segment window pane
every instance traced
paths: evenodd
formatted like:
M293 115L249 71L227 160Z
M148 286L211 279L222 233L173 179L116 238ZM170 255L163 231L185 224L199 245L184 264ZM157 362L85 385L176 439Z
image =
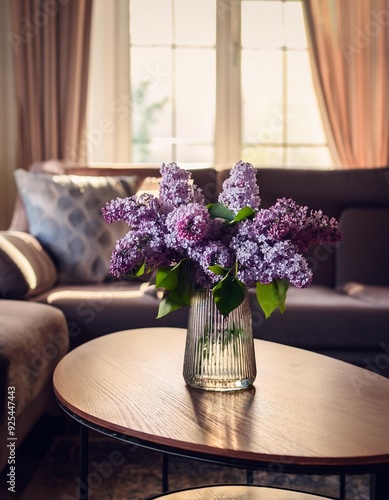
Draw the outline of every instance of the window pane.
M133 144L133 162L140 163L146 162L147 163L156 163L161 165L163 162L168 163L171 161L172 155L172 147L170 139L165 140L162 138L153 138L147 144L141 143L137 144Z
M213 145L201 145L181 144L177 144L177 161L181 164L184 162L192 163L190 162L199 163L214 163L214 149Z
M275 147L255 145L244 145L242 152L242 160L250 163L256 166L267 166L280 167L284 165L283 155L284 153L284 148L280 147Z
M217 13L215 0L130 0L132 106L133 161L157 162L210 163L214 161L214 144L216 80L216 17L223 15L222 9ZM311 74L301 1L285 0L241 0L241 45L242 153L242 158L258 166L332 166L332 161L327 148ZM226 9L239 13L239 0L225 0ZM221 77L222 85L228 86L228 79ZM289 148L288 144L299 146ZM304 149L300 144L308 144ZM308 145L319 145L314 148Z
M189 142L208 143L214 143L215 97L215 51L212 49L177 49L176 54L176 112L177 122L176 132L181 141L189 138Z
M292 167L300 167L304 168L309 167L316 167L329 168L333 166L333 163L328 147L297 147L293 148L288 148L287 155L288 153L287 166Z
M326 140L319 111L311 74L309 57L307 52L294 52L292 51L287 53L287 65L288 85L287 100L288 126L287 141L290 143L314 143L325 144Z
M285 34L285 44L288 48L299 49L307 49L307 44L306 33L305 29L303 11L302 3L298 2L288 2L284 4Z
M283 41L282 18L282 6L281 2L271 1L243 1L241 3L241 21L242 31L241 38L243 48L257 48L261 49L274 48L278 48L282 46Z
M171 77L171 49L139 48L133 48L131 52L132 126L134 160L148 162L153 160L146 153L151 149L147 146L155 138L170 138L172 134L172 127L171 118L172 114ZM142 151L142 160L139 159L139 151Z
M171 0L158 0L158 3L154 0L130 0L130 36L132 44L170 44L173 42L172 35L173 31L172 26Z
M264 51L244 50L242 53L242 89L243 101L242 105L243 127L243 143L282 143L282 51Z
M216 42L216 0L177 0L174 2L175 18L175 41L176 45L214 46Z

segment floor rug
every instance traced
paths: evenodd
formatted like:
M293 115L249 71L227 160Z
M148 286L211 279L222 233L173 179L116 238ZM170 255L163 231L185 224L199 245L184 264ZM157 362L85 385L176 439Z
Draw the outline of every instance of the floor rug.
M159 494L161 490L162 473L161 468L161 454L143 448L105 437L91 436L90 441L90 468L89 479L91 500L143 500L149 496ZM40 464L30 482L25 489L19 500L77 500L79 483L78 468L78 438L74 436L57 437L52 446ZM169 489L171 490L206 484L237 483L244 483L246 479L246 470L209 464L203 462L175 457L169 457ZM254 471L254 483L311 492L335 497L339 496L339 476L329 475L325 476L288 474L264 471ZM369 500L369 476L346 476L346 500Z

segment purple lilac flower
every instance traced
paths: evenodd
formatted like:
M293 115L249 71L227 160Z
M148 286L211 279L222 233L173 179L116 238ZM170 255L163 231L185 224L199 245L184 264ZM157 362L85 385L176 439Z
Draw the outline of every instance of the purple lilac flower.
M301 228L293 235L292 240L300 251L305 252L309 249L311 245L319 245L328 244L333 245L339 242L342 237L342 233L339 228L337 220L334 217L330 218L323 214L321 210L316 211L311 211L310 216L306 218Z
M205 290L212 290L214 283L209 275L205 273L202 267L195 261L191 261L190 267L188 269L188 281L192 284L193 288Z
M162 164L161 173L162 179L160 183L159 201L162 212L167 213L171 212L175 208L193 202L199 204L204 204L204 198L201 192L201 189L190 183L191 173L182 169L175 163L171 163L169 164Z
M223 189L218 199L219 202L225 205L235 214L239 212L239 210L246 206L249 206L254 209L258 208L260 204L259 189L256 180L256 170L251 164L240 161L233 168L230 173L230 177L223 182Z
M307 206L299 206L293 199L280 198L273 206L268 209L262 209L254 217L255 230L265 235L271 240L275 242L280 241L289 240L295 245L297 252L307 252L312 244L334 244L339 242L342 236L335 218L330 218L323 214L321 210L313 211L307 217Z
M307 207L299 206L293 199L280 198L273 206L267 209L263 209L258 212L255 217L256 224L267 237L274 241L280 241L291 236L293 234L297 233L304 224L307 212Z
M111 257L110 268L110 273L117 277L133 274L136 272L139 263L143 262L145 257L144 246L142 239L143 235L139 235L134 231L128 233L117 241Z
M111 258L110 272L116 276L134 274L144 262L147 268L153 270L176 263L187 257L187 278L193 286L210 289L223 278L209 270L209 265L217 265L230 269L237 263L238 267L237 277L248 287L255 286L256 282L269 283L276 279L284 279L299 288L310 286L312 279L312 272L301 253L307 251L312 244L336 244L342 237L336 220L323 214L321 210L308 212L307 207L298 205L293 199L280 198L271 208L259 210L260 199L255 170L250 164L239 161L232 170L229 178L225 182L218 200L235 213L245 206L251 206L255 211L254 216L236 224L226 224L220 219L211 219L200 188L191 183L191 173L181 169L174 163L161 166L160 198L145 194L122 199L118 198L106 204L102 211L106 222L125 221L131 230L117 242Z
M275 279L287 279L294 287L303 288L310 286L312 279L312 271L308 266L306 259L300 254L296 252L294 245L289 241L277 242L273 245L262 245L261 249L264 259L263 274L260 280L263 283L269 283Z
M210 241L206 242L203 242L190 248L188 252L188 256L199 265L199 272L195 277L196 283L200 285L204 284L204 278L203 274L207 277L205 281L213 285L221 280L222 276L213 273L208 267L212 265L218 265L227 268L231 268L235 262L235 258L233 252L220 241Z
M240 226L236 234L231 241L231 247L234 251L239 265L238 278L249 287L254 286L256 282L269 283L274 279L288 279L295 287L306 287L311 283L312 273L305 259L301 254L297 253L295 245L290 240L280 241L275 241L267 235L267 231L261 225L261 218L259 217L252 220L246 220Z
M205 206L192 203L187 205L182 205L170 212L166 219L166 224L167 232L165 236L165 240L168 247L173 248L187 248L202 240L208 236L208 229L211 221L209 212Z
M164 234L158 226L149 222L144 222L142 229L132 230L117 241L111 257L110 268L110 273L115 276L128 275L134 274L139 266L145 262L147 267L154 270L161 266L165 266L170 264L171 256L167 250L164 241Z
M247 240L239 242L236 247L237 240L232 242L235 247L236 260L239 262L238 277L247 287L254 286L256 282L261 280L262 275L263 257L260 244L256 242Z
M106 203L105 207L102 207L101 211L106 222L108 223L112 223L116 221L123 221L128 209L128 205L129 201L125 198L117 198Z
M134 196L126 198L117 198L107 203L102 209L102 213L105 220L109 223L117 221L125 221L131 229L136 229L147 222L154 222L156 225L161 216L159 200L153 196L146 193L138 197Z

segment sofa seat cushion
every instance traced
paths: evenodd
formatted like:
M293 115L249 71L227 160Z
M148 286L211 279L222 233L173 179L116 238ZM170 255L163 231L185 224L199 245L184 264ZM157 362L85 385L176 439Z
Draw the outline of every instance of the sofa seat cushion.
M286 310L284 315L276 311L266 321L256 302L255 293L252 294L251 301L253 312L253 325L255 337L317 351L344 349L359 351L379 350L382 342L389 344L389 307L377 306L371 303L360 301L326 287L313 285L309 288L303 289L289 288L286 301Z
M15 386L16 416L20 415L40 393L50 381L56 365L68 350L69 340L65 317L61 311L47 305L30 302L6 300L0 300L0 352L8 361L8 386Z
M350 297L373 305L377 307L389 308L389 286L382 286L366 285L359 283L354 282L350 282L345 284L341 289L341 291Z
M68 323L71 348L75 347L99 336L123 330L146 327L163 327L168 326L185 328L187 324L188 308L182 308L160 319L155 319L158 313L159 301L153 287L149 287L146 283L142 283L136 280L127 282L123 280L98 284L57 286L50 291L33 298L36 301L49 304L58 308L65 313Z

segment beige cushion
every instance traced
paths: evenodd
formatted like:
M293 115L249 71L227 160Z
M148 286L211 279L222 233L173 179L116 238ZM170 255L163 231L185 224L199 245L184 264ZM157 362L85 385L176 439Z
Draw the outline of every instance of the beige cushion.
M159 197L159 186L162 179L159 177L160 178L154 177L146 177L141 184L138 189L136 193L137 197L138 196L145 193L150 194L156 197Z
M0 297L17 299L29 297L42 293L52 287L57 282L57 272L51 259L35 237L27 233L19 231L0 231Z

